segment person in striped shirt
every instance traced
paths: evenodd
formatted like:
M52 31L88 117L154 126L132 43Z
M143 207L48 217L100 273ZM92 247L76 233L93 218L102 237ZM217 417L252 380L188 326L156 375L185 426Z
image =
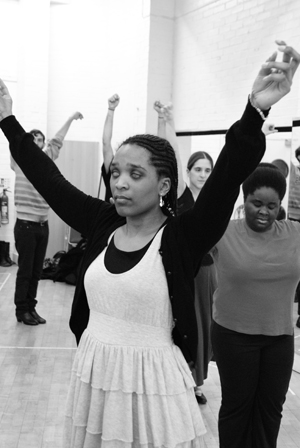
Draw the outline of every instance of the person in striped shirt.
M49 233L48 220L49 205L31 184L13 158L11 158L11 167L16 173L15 181L14 198L17 218L14 228L15 245L18 255L18 269L16 278L14 301L16 308L16 317L18 322L22 322L27 325L36 325L46 323L46 320L39 315L36 311L37 302L36 298L38 285L41 275L48 242ZM75 112L68 119L52 139L46 143L45 135L39 129L33 129L30 133L36 145L48 155L53 161L58 158L65 137L73 121L84 118L80 112Z

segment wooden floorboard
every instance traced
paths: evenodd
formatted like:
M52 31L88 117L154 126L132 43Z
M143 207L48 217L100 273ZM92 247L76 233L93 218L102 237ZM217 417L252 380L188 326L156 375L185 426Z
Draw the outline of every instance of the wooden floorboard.
M74 287L63 283L55 283L50 280L41 280L38 292L38 312L47 319L47 324L32 327L16 322L13 301L15 278L17 266L6 268L0 267L0 314L1 318L0 335L0 448L62 448L62 436L65 405L72 364L76 348L75 339L68 326ZM300 374L295 363L284 410L281 428L278 441L278 448L300 448ZM217 421L221 398L219 375L215 362L209 365L209 375L202 389L209 401L201 409L207 432L204 438L205 448L215 448L219 447L218 438ZM296 358L300 363L300 329L295 327L295 348ZM297 316L295 303L294 310L294 321Z

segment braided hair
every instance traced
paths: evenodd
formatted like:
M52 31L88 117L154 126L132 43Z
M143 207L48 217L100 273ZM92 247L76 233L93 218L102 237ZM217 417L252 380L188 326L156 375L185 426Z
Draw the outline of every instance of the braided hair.
M137 135L127 138L120 146L120 147L127 144L136 145L141 147L149 151L150 155L149 163L156 168L158 178L165 177L170 177L171 185L169 192L163 197L163 204L161 208L163 212L166 216L176 216L177 204L178 173L177 163L175 153L169 142L165 139L149 134L140 134L142 135Z

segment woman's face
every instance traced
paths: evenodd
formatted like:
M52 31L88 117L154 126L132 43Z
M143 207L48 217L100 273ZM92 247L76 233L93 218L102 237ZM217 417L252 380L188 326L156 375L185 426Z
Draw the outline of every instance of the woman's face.
M246 199L244 203L245 218L248 225L252 230L258 232L263 232L269 230L276 219L278 214L281 202L278 194L273 188L267 187L262 187L256 190L255 190L253 194L249 194Z
M201 190L205 183L211 173L212 169L210 161L207 159L198 159L194 164L190 170L187 170L188 178L189 176L190 185L199 190Z
M159 195L167 192L170 186L170 182L168 178L158 179L156 168L149 163L150 156L149 152L145 149L136 145L127 144L119 148L114 157L111 166L111 178L110 183L112 194L117 212L122 216L141 216L150 213L159 207Z

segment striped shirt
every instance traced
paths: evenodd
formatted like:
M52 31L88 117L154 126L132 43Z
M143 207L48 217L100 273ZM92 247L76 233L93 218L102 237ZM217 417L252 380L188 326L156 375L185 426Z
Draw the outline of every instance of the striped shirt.
M17 218L32 221L46 221L48 218L49 206L40 194L36 190L26 177L12 157L11 158L11 167L15 172L16 176L15 180L14 197L14 201L17 214ZM53 161L57 159L63 143L56 135L54 138L48 141L46 146L43 150Z

